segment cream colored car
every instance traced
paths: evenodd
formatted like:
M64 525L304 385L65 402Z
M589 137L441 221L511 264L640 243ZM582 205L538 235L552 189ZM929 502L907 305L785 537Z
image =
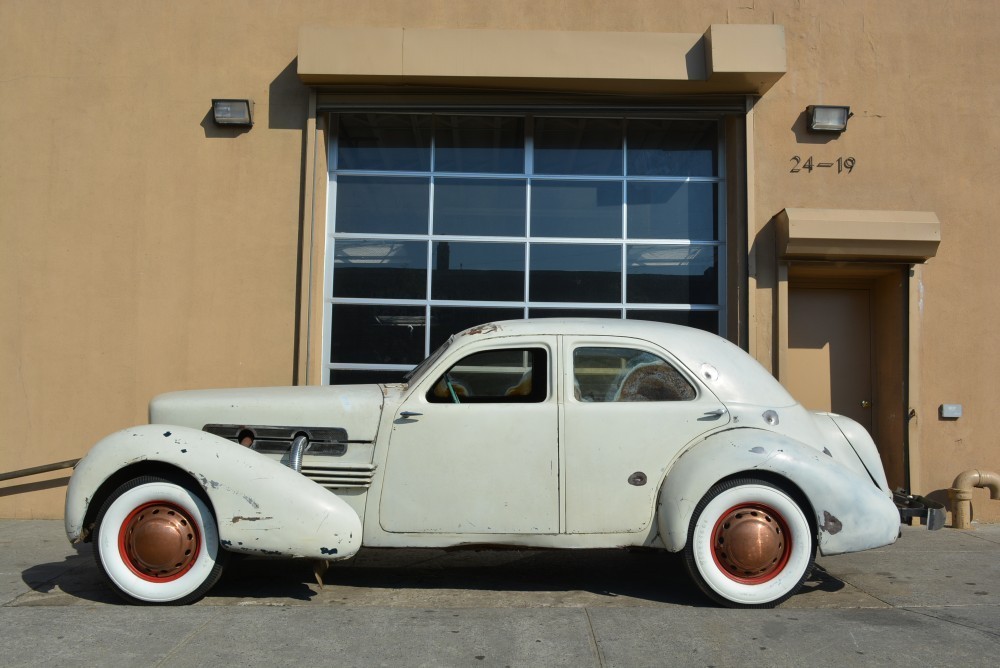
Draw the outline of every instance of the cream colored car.
M693 329L641 321L546 319L489 323L459 333L413 370L406 384L245 389L178 392L155 397L150 406L151 424L121 431L100 441L76 467L67 494L66 529L71 541L93 541L98 564L113 588L130 602L183 603L202 597L218 579L229 552L336 561L351 558L361 547L443 547L467 544L501 544L554 548L652 547L682 553L691 575L710 598L728 606L773 607L800 589L817 555L859 551L895 542L900 520L873 441L860 425L842 416L807 412L748 354L719 337Z

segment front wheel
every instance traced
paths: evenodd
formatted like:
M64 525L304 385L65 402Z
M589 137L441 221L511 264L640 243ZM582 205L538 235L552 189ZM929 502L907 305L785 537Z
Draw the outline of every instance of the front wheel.
M772 607L787 599L799 589L810 572L815 558L816 546L808 519L800 504L783 490L767 481L754 478L736 478L719 483L702 498L693 515L684 552L687 569L700 588L716 602L731 607Z
M205 500L188 488L159 477L141 476L119 486L104 503L98 514L94 543L95 560L112 588L128 602L139 604L186 604L201 598L218 580L222 573L226 553L220 549L216 520Z

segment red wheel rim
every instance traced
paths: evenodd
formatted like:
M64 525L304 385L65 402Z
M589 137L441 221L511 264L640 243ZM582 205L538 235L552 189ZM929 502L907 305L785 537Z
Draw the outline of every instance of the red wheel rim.
M771 507L758 503L743 503L729 509L718 518L711 535L713 559L720 570L729 578L737 583L754 585L765 583L780 574L788 562L792 549L790 532L787 523L782 516Z
M118 543L121 558L131 571L140 578L152 582L169 582L182 577L193 565L200 551L200 533L197 524L186 510L172 503L164 501L154 501L142 505L132 511L123 521L120 529Z

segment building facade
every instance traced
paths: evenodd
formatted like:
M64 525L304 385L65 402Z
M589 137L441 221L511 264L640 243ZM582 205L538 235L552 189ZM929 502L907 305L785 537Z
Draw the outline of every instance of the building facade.
M1000 470L1000 454L989 427L1000 368L989 333L999 320L991 290L1000 278L990 176L1000 165L1000 131L991 121L1000 100L1000 58L991 47L1000 6L977 2L725 0L667 3L633 0L290 1L37 3L0 1L0 248L1 473L79 457L102 435L144 421L151 396L182 388L395 381L453 332L487 320L564 315L645 319L684 324L718 333L746 349L809 407L848 414L873 432L892 484L944 501L954 476L968 469ZM0 517L59 517L67 470L0 482ZM251 100L253 126L219 126L213 118L213 99ZM845 129L812 129L815 106L850 107ZM980 521L1000 521L1000 504L976 489L972 511Z

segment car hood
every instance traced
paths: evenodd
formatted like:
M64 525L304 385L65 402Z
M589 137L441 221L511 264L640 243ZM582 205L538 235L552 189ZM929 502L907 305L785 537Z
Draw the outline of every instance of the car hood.
M260 425L309 427L339 427L345 429L350 440L373 441L377 432L384 396L379 385L354 385L350 386L245 388L182 391L159 395L150 402L150 423L176 425L201 429L207 424Z

